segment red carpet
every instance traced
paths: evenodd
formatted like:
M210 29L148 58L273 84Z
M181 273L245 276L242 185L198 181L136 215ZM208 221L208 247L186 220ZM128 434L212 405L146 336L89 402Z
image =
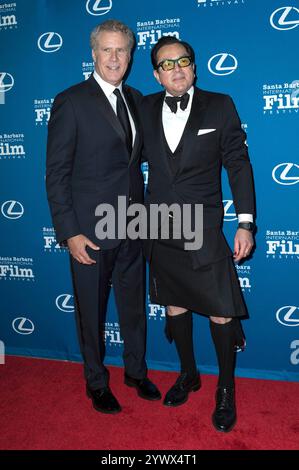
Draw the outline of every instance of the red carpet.
M298 407L299 383L246 379L237 379L238 422L233 431L227 434L218 433L212 426L210 416L214 406L214 393L216 382L216 376L202 376L203 385L201 391L191 394L187 403L175 409L164 407L161 402L148 402L137 397L136 390L123 385L123 372L121 368L110 367L111 377L111 387L123 407L123 411L117 415L104 415L93 410L91 403L86 397L81 364L7 356L5 365L0 365L1 388L0 393L0 450L46 449L147 450L174 450L231 449L235 450L268 449L299 449L299 411ZM149 371L149 376L159 387L163 395L173 383L178 374L170 372Z

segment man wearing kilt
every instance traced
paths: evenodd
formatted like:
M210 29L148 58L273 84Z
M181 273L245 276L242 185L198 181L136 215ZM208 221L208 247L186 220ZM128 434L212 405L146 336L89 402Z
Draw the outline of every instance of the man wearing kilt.
M234 376L235 354L238 348L244 349L245 342L239 318L246 317L247 313L232 258L237 262L249 255L253 247L254 213L254 193L251 167L245 141L246 135L242 129L238 115L232 100L228 95L204 91L194 86L195 75L194 52L190 45L174 37L164 35L152 49L151 56L155 78L166 90L144 97L142 105L142 120L144 136L144 158L149 162L149 178L145 203L148 210L154 204L178 204L182 209L184 204L189 204L193 209L198 203L203 205L203 243L200 249L186 250L184 236L179 239L173 236L168 239L158 236L158 240L148 239L144 242L145 253L150 265L150 296L152 302L167 306L166 334L169 340L174 342L181 362L181 373L164 398L164 405L175 407L187 401L189 392L199 390L201 383L194 356L192 332L192 311L209 317L211 334L215 346L219 368L219 376L216 394L216 406L212 416L213 425L218 431L229 432L236 423ZM221 229L223 214L221 187L221 167L226 168L239 222L234 241L234 255L227 244ZM176 217L169 213L166 222L174 225Z

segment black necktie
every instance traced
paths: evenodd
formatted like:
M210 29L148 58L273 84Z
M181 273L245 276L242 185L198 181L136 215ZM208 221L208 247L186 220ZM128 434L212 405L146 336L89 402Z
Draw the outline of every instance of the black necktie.
M132 151L132 133L131 126L128 113L127 108L124 101L119 89L116 88L113 93L116 95L117 99L117 105L116 107L117 115L124 131L125 132L127 145L130 154Z
M180 107L183 111L184 110L186 109L188 104L189 98L190 97L188 93L185 93L185 94L179 97L173 96L167 96L165 97L165 101L173 113L176 113L177 111L177 103L180 102Z

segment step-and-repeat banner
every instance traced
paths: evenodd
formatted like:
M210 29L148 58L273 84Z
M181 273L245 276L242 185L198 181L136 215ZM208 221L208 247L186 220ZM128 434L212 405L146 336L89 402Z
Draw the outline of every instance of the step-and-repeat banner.
M299 82L298 54L299 34L299 2L295 0L162 0L9 0L0 2L0 167L1 175L0 198L0 287L1 291L0 356L4 363L3 353L81 361L75 328L73 295L69 267L69 252L57 245L48 209L45 190L45 159L47 124L53 99L58 92L88 78L93 69L89 40L90 31L97 24L109 18L121 19L135 31L137 45L128 82L146 94L160 90L153 76L150 60L150 49L162 35L173 35L191 43L196 53L198 85L203 89L230 94L235 102L246 133L255 179L257 206L257 222L256 249L253 258L236 267L240 282L251 318L243 323L247 339L247 351L238 355L237 374L243 376L299 380L299 315L298 285L299 233L298 214L299 163L298 154ZM149 367L161 369L178 369L178 361L173 345L168 344L164 336L165 308L147 302L148 332L147 356ZM198 365L202 372L216 373L216 359L206 318L194 314L194 336ZM121 365L123 347L113 295L111 295L105 330L107 364ZM232 247L237 219L225 173L223 177L224 231ZM145 164L143 169L146 182L148 169Z

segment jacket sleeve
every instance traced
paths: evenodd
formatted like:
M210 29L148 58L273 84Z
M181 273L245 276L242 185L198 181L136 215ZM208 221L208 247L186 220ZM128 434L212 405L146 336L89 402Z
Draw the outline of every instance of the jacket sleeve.
M223 104L223 125L220 140L222 161L223 165L227 172L232 193L235 207L237 214L244 213L255 215L255 203L252 170L248 154L246 142L246 133L242 130L240 120L233 102L229 96L225 96L225 101Z
M47 195L53 222L56 233L57 241L60 243L71 237L81 233L78 221L74 210L72 201L71 180L76 144L77 131L75 114L72 103L65 93L57 95L54 101L48 126L47 154L46 165L46 183Z

